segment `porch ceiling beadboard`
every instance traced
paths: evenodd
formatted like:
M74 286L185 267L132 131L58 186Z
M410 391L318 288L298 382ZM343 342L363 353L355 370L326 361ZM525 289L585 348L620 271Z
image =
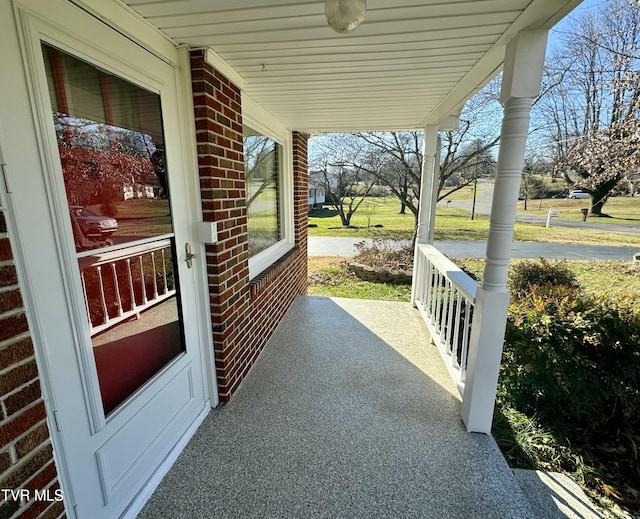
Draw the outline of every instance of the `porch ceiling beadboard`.
M415 129L439 123L459 111L464 101L501 70L506 42L519 31L550 28L582 0L388 0L369 0L365 22L354 32L346 36L335 33L326 25L323 0L123 0L127 5L175 42L195 48L209 47L243 78L245 92L290 128L303 131Z

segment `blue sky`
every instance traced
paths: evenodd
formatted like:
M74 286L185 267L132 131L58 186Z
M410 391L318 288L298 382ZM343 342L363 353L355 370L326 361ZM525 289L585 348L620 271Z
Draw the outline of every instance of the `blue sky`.
M609 0L584 0L582 3L552 29L549 34L548 46L547 51L547 56L554 49L566 28L572 24L575 19L576 15L579 15L585 11L593 11L601 9L605 7Z

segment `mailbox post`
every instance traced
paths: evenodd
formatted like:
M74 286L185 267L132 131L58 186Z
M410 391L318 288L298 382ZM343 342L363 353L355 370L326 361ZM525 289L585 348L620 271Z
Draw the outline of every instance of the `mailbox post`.
M582 216L582 220L584 223L587 219L589 209L587 208L583 208L581 210Z

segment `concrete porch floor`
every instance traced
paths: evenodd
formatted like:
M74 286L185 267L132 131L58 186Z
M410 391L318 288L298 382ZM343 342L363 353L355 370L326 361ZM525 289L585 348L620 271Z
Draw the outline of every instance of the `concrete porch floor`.
M144 518L519 518L536 517L491 436L466 433L460 418L460 398L416 310L406 303L301 297L296 300L250 374L230 403L216 410L207 417L138 517Z

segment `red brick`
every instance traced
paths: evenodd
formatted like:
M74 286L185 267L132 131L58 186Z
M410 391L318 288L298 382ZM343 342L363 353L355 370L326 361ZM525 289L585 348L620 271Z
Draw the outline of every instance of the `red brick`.
M16 489L22 486L28 481L43 467L53 460L53 454L51 445L49 444L41 448L19 464L15 466L13 470L4 480L0 481L0 488Z
M15 285L18 283L17 274L15 267L11 265L0 266L0 287L5 287Z
M16 501L12 501L10 497L7 501L0 503L0 517L5 518L14 517L14 513L20 508L20 503Z
M50 502L42 500L31 500L27 505L21 513L20 515L20 519L34 519L40 517L41 515L51 504Z
M5 400L5 404L8 416L13 414L39 399L42 395L39 381L36 381L25 387L19 391L8 396Z
M52 462L47 465L23 486L26 488L33 492L33 491L38 490L42 490L48 487L51 483L57 479L57 473L55 464Z
M0 449L27 431L39 422L45 419L46 415L44 405L42 402L35 406L21 413L14 416L10 420L0 427Z
M0 314L13 310L20 308L24 305L22 299L19 289L6 291L0 294Z
M6 346L0 349L0 371L5 369L12 365L22 361L34 355L33 343L30 338L26 338L18 342ZM0 392L2 386L0 382Z
M0 396L5 395L17 388L37 378L38 374L36 364L34 360L19 366L0 376Z
M0 261L4 261L12 259L12 253L10 243L8 238L0 238Z
M0 341L4 341L12 337L15 337L28 331L28 323L24 313L13 315L0 319Z
M11 458L8 452L3 452L1 453L0 454L0 474L4 473L11 465Z
M50 504L49 508L45 512L40 515L38 519L57 519L63 514L64 510L64 503L61 501L57 501Z
M19 458L23 458L36 449L40 445L47 441L49 438L49 431L45 422L32 431L16 442L16 452Z

